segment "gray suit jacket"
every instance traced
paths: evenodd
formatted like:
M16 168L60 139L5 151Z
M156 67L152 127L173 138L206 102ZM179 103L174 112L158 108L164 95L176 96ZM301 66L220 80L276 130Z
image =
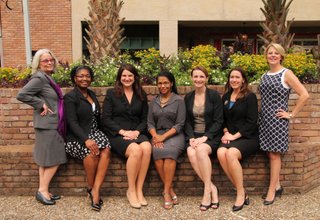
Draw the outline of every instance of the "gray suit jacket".
M34 109L33 120L34 124L34 128L49 129L57 129L58 125L58 97L54 89L50 85L49 80L45 76L43 72L39 71L35 72L30 80L20 91L17 96L18 100L33 107ZM49 113L44 116L39 115L43 110L43 106L44 102L54 113Z

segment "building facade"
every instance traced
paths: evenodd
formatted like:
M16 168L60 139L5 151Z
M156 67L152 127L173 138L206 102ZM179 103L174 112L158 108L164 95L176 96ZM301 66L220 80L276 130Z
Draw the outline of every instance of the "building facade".
M260 9L263 5L262 0L203 0L199 1L189 0L150 0L146 1L140 0L123 0L124 4L119 17L125 17L124 25L126 39L122 45L122 49L131 50L145 49L151 47L159 48L161 53L168 55L177 53L178 48L190 48L199 44L211 44L220 49L224 46L229 46L239 34L247 35L251 52L256 53L263 42L256 36L262 32L259 23L265 19ZM46 2L34 0L29 0L31 39L31 46L33 52L41 48L49 48L61 59L71 62L80 59L87 51L83 38L85 34L86 22L88 18L88 0L59 0ZM26 64L25 40L24 35L22 1L12 0L7 2L11 10L1 0L1 25L0 46L1 66L17 66ZM301 45L308 48L318 44L320 29L320 0L294 0L290 7L288 20L295 19L290 32L295 33L294 44Z

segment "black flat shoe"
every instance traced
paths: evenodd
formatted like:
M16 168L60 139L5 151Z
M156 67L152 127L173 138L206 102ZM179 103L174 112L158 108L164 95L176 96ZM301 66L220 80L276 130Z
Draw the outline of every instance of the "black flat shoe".
M59 195L51 195L50 198L51 196L51 200L60 200L61 198L61 196Z
M56 203L55 201L50 199L51 200L49 200L43 196L43 194L41 192L37 191L36 196L36 200L43 204L44 205L55 205Z
M245 205L249 205L250 201L249 202L249 198L245 192L245 199L242 205L239 206L233 205L232 210L233 212L240 211L243 207Z
M277 197L281 198L282 194L284 190L284 189L281 185L280 188L276 190L275 197ZM266 199L267 195L267 193L266 193L260 198L265 199Z

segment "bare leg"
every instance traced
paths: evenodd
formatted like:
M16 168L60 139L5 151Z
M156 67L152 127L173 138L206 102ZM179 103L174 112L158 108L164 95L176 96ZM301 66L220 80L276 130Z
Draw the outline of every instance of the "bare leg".
M127 195L129 202L133 207L137 207L140 206L140 203L137 196L136 191L137 193L136 186L136 182L139 170L140 170L141 165L142 153L143 153L141 148L138 144L134 143L131 143L128 147L126 151L127 162L126 165L127 174L128 182L128 188Z
M229 148L227 151L226 156L227 158L228 170L234 182L233 183L236 188L237 192L236 203L235 201L235 206L240 206L244 203L245 197L245 192L243 184L243 172L242 167L239 161L242 157L241 153L238 149L234 148Z
M268 191L267 196L265 200L270 201L272 201L273 200L275 196L275 192L277 185L280 185L280 179L281 161L281 157L280 153L269 152L268 154L270 162L270 182Z
M146 205L147 203L147 202L143 194L143 186L147 172L149 167L151 154L151 149L152 151L151 144L148 142L142 142L141 144L140 142L140 147L142 150L142 154L141 165L140 170L139 170L137 179L136 184L137 195L138 199L141 204Z
M235 185L229 170L230 169L228 165L227 156L228 149L224 147L219 147L221 148L218 148L217 152L217 156L220 164L224 171L227 176L232 183L234 185Z
M86 174L88 186L89 189L93 189L92 188L94 184L96 172L97 167L98 163L98 159L99 159L96 155L90 154L83 159L83 163Z
M100 190L105 178L110 160L110 148L106 148L100 151L99 160L97 168L93 186L92 191L93 200L95 204L98 204L100 199Z
M49 200L52 198L50 198L49 189L49 185L59 166L58 164L57 166L47 167L39 167L39 187L38 191L42 193L41 194Z

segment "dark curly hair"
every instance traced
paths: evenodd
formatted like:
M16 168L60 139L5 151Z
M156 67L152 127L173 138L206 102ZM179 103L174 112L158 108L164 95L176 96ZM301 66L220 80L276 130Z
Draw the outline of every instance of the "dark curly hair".
M73 67L70 73L70 78L73 84L75 84L75 80L74 79L76 75L80 70L84 69L88 71L91 77L92 82L94 78L94 73L92 69L88 66L82 65L78 66L75 66L74 69Z

